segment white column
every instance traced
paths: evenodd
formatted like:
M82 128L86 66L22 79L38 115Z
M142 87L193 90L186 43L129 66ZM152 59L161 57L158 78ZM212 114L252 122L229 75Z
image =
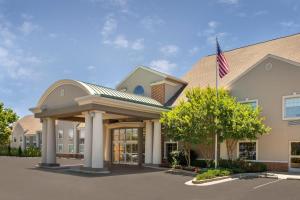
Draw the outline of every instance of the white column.
M47 119L42 119L42 150L41 148L42 158L41 163L46 163L47 161Z
M52 118L47 118L47 164L56 164L56 141L55 124L55 120Z
M154 127L153 144L153 164L161 164L161 125L159 121L160 120L154 120Z
M152 142L153 134L152 121L148 120L146 122L145 132L146 130L145 137L145 164L151 164L152 162L152 158L153 144Z
M35 137L36 141L36 147L39 148L40 146L39 139L40 141L40 133L38 133L40 132L36 133L36 139Z
M78 150L79 146L78 141L79 143L79 138L78 140L79 136L77 130L77 123L73 122L73 132L74 136L73 134L74 138L73 140L74 144L74 152L76 155L79 151Z
M24 151L26 147L26 138L24 133L21 137L22 137L21 149Z
M105 151L104 150L105 154L105 161L110 161L111 155L111 147L110 143L111 145L111 140L110 129L107 127L105 127Z
M85 115L85 128L84 133L85 131L84 140L84 167L92 167L92 136L93 124L93 120L91 114L92 113L86 112Z
M92 168L103 168L104 166L104 162L103 156L104 158L103 137L103 112L99 111L95 111L94 113L93 122L93 129L92 148Z

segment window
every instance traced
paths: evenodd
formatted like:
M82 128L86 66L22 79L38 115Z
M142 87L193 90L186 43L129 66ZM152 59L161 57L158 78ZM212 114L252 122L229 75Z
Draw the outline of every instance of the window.
M247 160L256 160L257 158L257 142L239 142L238 145L238 156L240 159Z
M70 153L74 153L74 144L69 144L68 147L68 152Z
M134 94L140 95L144 95L144 89L141 85L137 85L139 86L136 86L134 90Z
M73 129L69 129L68 136L71 141L74 137L74 130Z
M248 100L240 102L241 104L245 104L250 106L254 109L256 109L258 105L258 101L256 100Z
M19 139L20 139L20 143L21 142L23 141L23 137L21 135Z
M16 137L13 137L13 141L16 142L17 142L17 141Z
M178 149L178 144L177 142L169 141L170 142L165 142L164 145L164 157L165 159L168 158L168 157L171 152L179 150Z
M61 130L58 130L58 139L62 139L63 137L63 130L59 129Z
M57 152L60 153L64 152L63 151L63 144L58 144Z
M284 120L295 119L300 119L300 96L298 96L292 95L294 96L289 96L283 97L283 118Z

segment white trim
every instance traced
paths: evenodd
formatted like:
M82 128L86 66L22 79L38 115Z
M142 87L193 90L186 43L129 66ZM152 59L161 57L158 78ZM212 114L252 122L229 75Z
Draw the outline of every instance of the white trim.
M80 97L75 99L75 100L78 104L79 105L94 104L107 105L112 107L129 109L145 112L159 114L164 111L168 111L168 109L151 106L130 102L114 99L99 96L89 95L88 96Z
M259 153L258 148L258 140L241 140L237 142L237 158L241 157L239 155L240 151L239 153L239 144L242 143L251 143L255 142L256 144L256 159L254 160L245 160L248 161L258 161L258 151Z
M163 84L167 84L175 87L176 85L177 87L177 84L170 81L164 80L156 82L150 84L150 86L158 85Z
M164 144L164 156L163 156L165 160L167 158L167 154L166 149L167 144L176 144L177 146L177 151L178 149L178 142L170 140L169 141L165 141Z
M269 54L265 56L253 65L250 67L245 71L232 80L227 84L225 88L227 89L231 87L232 85L243 77L250 71L263 62L269 58L271 58L282 61L283 62L290 63L288 64L294 65L300 67L300 63L298 62L293 61L289 59L288 59L278 56L271 54Z
M300 98L300 94L297 94L293 93L295 94L291 95L282 96L282 120L299 120L300 118L300 117L285 117L285 100L287 99L296 98Z
M93 94L93 91L89 89L89 88L84 85L84 83L78 81L67 79L62 79L64 80L59 80L52 84L44 93L40 98L36 107L29 109L34 113L39 112L40 108L48 96L57 88L63 85L71 85L76 86L80 88L88 94L86 95L90 95Z

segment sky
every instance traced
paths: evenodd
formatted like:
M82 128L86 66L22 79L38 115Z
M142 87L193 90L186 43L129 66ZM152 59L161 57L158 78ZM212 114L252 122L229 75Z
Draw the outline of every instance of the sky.
M143 65L179 77L183 76L201 57L215 53L215 37L217 36L223 50L228 50L242 46L300 32L300 2L296 0L186 0L182 1L168 0L46 0L0 0L0 99L6 106L15 110L20 117L30 114L29 108L34 107L45 90L54 82L61 79L74 79L114 88L124 77L138 66Z

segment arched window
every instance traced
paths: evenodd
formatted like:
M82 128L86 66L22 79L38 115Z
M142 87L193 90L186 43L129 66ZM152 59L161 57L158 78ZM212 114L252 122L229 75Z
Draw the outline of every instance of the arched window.
M137 85L139 86L136 86L134 90L134 94L140 95L144 95L144 89L141 85Z

